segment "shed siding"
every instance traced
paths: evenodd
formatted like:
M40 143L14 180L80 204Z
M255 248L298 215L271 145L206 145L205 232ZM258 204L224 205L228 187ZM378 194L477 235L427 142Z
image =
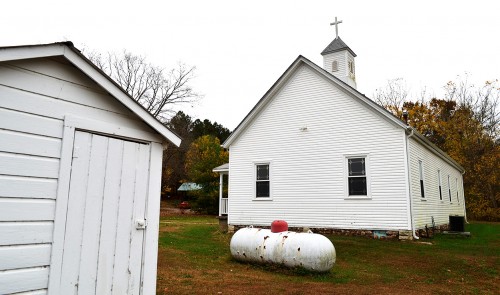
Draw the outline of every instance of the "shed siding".
M449 215L464 215L464 195L462 174L455 168L433 153L428 149L411 137L409 141L410 167L410 173L411 185L410 189L413 202L413 208L415 227L417 228L432 227L432 216L436 225L441 225L449 223ZM423 164L423 172L424 192L425 198L421 198L420 182L418 162L420 159ZM440 201L438 179L438 169L441 171L442 201ZM447 176L450 175L450 181L452 201L449 200ZM458 181L458 188L459 200L457 200L457 191L455 183L456 178Z
M0 276L0 294L7 294L37 290L36 294L43 294L38 292L47 287L49 271L48 267L37 267L35 268L30 268L11 270L3 272Z
M69 114L115 124L156 134L153 130L141 121L135 120L136 116L74 67L61 58L46 58L0 63L0 294L33 291L33 294L45 294L47 289L55 210L64 116Z
M230 146L229 215L229 225L269 225L274 219L284 219L292 226L299 226L357 229L408 229L405 165L404 131L395 127L303 64L234 143ZM347 199L347 181L345 177L345 155L367 154L370 162L368 169L371 192L371 199ZM271 188L272 200L254 200L254 162L271 162ZM308 131L301 131L305 126Z

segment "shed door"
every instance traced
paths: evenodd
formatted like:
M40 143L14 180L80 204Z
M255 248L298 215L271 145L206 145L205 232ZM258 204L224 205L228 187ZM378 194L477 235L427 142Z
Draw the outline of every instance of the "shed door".
M113 138L84 132L76 131L74 142L64 244L60 294L141 294L142 268L144 233L137 221L145 221L145 208L149 173L150 145Z

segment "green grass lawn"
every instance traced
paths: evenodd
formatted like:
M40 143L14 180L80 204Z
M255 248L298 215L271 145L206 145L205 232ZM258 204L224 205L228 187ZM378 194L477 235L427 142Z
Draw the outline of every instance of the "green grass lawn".
M453 293L498 294L500 289L499 269L500 259L500 224L486 223L474 223L467 225L466 230L471 232L471 238L440 235L417 242L407 242L384 240L374 240L361 237L327 236L332 240L337 252L337 263L330 272L322 274L313 273L298 269L290 269L269 265L255 265L237 262L231 256L229 250L230 234L221 233L218 229L217 220L211 216L187 216L180 215L161 218L160 233L157 292L160 294L327 294L331 293L384 294L390 293L405 294Z

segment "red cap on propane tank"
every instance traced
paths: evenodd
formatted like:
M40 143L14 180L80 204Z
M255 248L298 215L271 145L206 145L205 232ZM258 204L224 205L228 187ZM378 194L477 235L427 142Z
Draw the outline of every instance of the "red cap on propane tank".
M276 233L282 232L284 231L288 231L288 224L286 221L282 220L274 220L271 224L271 232Z

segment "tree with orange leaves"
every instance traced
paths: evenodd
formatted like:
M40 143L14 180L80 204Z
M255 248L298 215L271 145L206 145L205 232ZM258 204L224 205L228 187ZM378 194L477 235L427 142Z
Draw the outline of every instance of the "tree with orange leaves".
M498 81L487 81L484 86L478 87L469 84L467 78L452 82L448 82L445 88L446 92L445 99L432 98L428 101L418 100L414 102L406 100L407 90L402 89L401 85L393 85L377 93L376 98L378 102L397 117L402 118L403 109L408 110L408 124L414 128L447 153L461 165L465 168L464 183L467 211L469 218L496 221L500 220L500 131L499 127L500 117L499 113L500 105L500 90ZM397 99L398 94L404 94L405 98L403 102ZM400 79L388 81L390 83L401 83Z

